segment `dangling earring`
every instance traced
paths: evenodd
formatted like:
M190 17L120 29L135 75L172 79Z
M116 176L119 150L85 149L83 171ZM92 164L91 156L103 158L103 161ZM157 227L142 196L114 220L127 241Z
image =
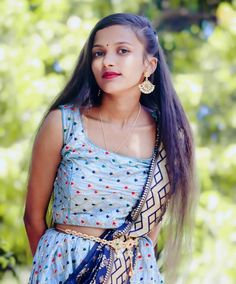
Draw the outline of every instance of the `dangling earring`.
M154 85L148 80L148 76L146 72L145 74L145 78L144 83L143 81L140 85L139 83L139 88L142 93L146 94L150 94L155 89L155 85Z
M97 96L99 97L101 94L101 90L99 89Z

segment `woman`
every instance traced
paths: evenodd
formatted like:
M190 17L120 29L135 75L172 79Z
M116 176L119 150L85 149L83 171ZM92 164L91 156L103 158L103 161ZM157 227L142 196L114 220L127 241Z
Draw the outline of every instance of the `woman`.
M172 86L167 66L155 32L147 18L130 14L114 14L104 18L96 24L81 52L75 71L64 89L47 113L37 134L33 149L24 220L34 260L29 283L163 283L156 261L154 250L162 218L169 203L170 220L169 225L171 234L167 241L167 264L175 265L173 261L177 259L184 236L184 229L190 224L194 190L193 185L193 147L191 134L188 122ZM46 214L53 191L53 227L47 229Z

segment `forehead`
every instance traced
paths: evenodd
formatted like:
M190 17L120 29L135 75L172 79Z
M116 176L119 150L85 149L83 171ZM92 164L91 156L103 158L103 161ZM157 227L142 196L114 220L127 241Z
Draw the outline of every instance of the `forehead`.
M110 45L114 44L118 42L125 42L129 43L134 46L143 46L143 45L137 37L135 33L129 26L117 25L113 25L97 31L94 40L94 45L98 44L101 45L105 45L109 44Z

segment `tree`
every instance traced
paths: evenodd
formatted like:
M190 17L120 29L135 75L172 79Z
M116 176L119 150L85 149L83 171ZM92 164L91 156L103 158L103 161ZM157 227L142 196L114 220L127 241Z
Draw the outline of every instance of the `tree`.
M235 37L236 5L235 1L147 1L143 0L133 1L111 1L49 0L45 1L35 0L3 0L0 4L1 13L0 24L1 39L0 46L0 85L1 89L0 102L0 187L1 191L0 198L0 270L7 269L9 262L14 267L13 256L18 264L32 263L22 221L23 209L31 145L39 123L49 104L59 92L72 71L78 54L91 28L99 18L112 12L132 12L145 15L152 19L173 74L173 79L178 93L191 122L197 145L197 161L201 191L200 206L198 211L195 235L195 247L191 270L187 283L234 283L236 276L234 269L235 257L235 241L233 216L235 216L235 176L236 164L234 158L236 146L234 141L236 120L235 101L235 72L236 60L234 54L236 42Z

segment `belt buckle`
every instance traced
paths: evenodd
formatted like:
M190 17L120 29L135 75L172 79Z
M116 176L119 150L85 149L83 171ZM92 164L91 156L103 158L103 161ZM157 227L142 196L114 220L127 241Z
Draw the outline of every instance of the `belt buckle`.
M113 239L111 243L112 243L112 247L115 251L115 252L117 255L120 250L121 249L125 247L124 245L124 241L120 238L115 238L117 239Z
M125 235L123 238L119 238L113 239L111 243L112 243L112 247L115 251L117 255L119 251L120 250L123 248L129 250L130 250L134 247L137 247L138 245L138 239L136 238Z
M138 243L138 239L133 237L128 236L124 242L125 246L125 248L129 250L133 248L133 247L137 247Z

